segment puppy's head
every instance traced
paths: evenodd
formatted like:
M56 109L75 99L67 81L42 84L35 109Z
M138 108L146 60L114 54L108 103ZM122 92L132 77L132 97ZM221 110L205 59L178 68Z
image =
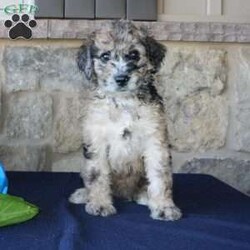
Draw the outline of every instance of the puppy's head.
M102 30L93 34L90 38L81 48L78 54L78 65L80 70L84 72L87 79L93 82L106 93L123 92L133 92L141 86L146 84L158 70L165 55L165 47L149 36L145 30L136 28L131 22L125 21L118 21L108 30Z

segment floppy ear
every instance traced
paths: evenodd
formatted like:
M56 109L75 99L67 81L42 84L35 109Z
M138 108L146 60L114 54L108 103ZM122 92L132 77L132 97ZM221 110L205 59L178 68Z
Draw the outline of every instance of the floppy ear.
M147 36L142 42L146 50L146 55L148 58L153 67L156 72L158 71L165 56L166 50L166 48L161 44L151 37Z
M93 69L94 71L93 63L93 59L92 44L88 43L90 44L82 45L78 53L77 57L77 61L79 69L84 72L85 75L88 80L92 80L91 79L93 75Z

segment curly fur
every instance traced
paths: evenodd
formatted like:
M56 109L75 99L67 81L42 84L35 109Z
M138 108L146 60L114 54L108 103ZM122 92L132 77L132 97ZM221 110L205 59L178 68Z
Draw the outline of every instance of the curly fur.
M78 65L80 70L84 72L92 87L92 91L83 125L84 143L83 147L84 163L82 167L81 175L84 181L85 187L77 190L70 196L70 201L74 203L86 203L85 209L89 214L105 216L110 215L116 212L112 202L112 196L117 196L136 201L149 207L151 211L151 218L165 220L175 220L181 218L181 213L172 200L172 177L170 163L170 154L168 150L168 144L162 99L155 88L155 75L158 70L165 55L165 47L148 35L146 30L136 28L131 22L120 21L115 23L111 29L97 32L82 46L78 54ZM119 86L116 77L125 75L127 80L125 85Z

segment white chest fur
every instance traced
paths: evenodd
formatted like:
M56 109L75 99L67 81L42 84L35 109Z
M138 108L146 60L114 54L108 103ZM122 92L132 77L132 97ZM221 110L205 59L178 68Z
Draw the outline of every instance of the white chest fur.
M99 151L103 151L108 148L108 155L111 166L114 165L116 169L121 167L124 168L124 165L128 165L132 162L138 161L143 152L143 146L148 138L158 130L160 125L158 107L143 104L136 99L106 98L104 99L98 99L90 103L84 125L84 137L91 143L97 146Z

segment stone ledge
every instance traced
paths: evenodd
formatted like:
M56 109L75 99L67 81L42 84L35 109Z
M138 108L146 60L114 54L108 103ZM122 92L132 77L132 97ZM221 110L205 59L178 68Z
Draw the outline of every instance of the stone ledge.
M211 158L213 159L207 158L203 158L199 159L195 158L190 161L188 161L175 172L184 173L193 173L206 174L211 175L221 180L242 192L250 196L250 182L249 184L250 172L249 170L250 166L250 161L244 160L240 160L229 158L223 158L219 159Z
M223 42L246 43L250 43L250 24L246 23L245 24L235 23L193 22L173 22L167 21L165 22L134 22L138 25L144 25L150 28L152 34L157 40L168 41L182 41L205 42ZM38 39L85 39L90 33L103 27L111 24L112 20L71 20L49 19L37 19L38 25L33 31L33 38ZM1 20L0 25L0 38L8 38L8 32Z

